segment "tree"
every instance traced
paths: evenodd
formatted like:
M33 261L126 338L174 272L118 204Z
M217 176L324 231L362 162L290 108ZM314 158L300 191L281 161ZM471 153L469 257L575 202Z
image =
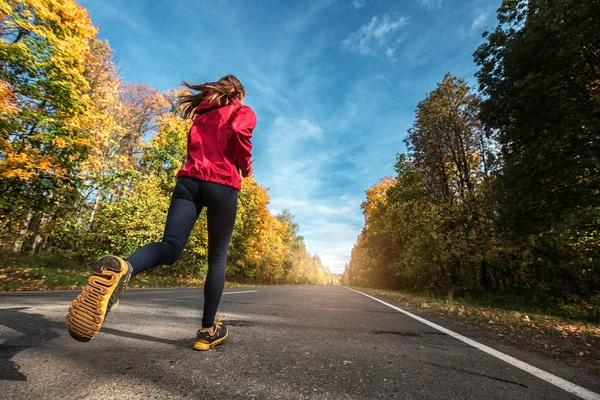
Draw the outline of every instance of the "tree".
M87 10L72 0L31 0L15 1L1 0L0 5L0 62L2 66L0 73L1 109L6 111L0 117L0 191L4 194L1 206L1 231L9 237L21 237L30 230L37 235L45 218L54 214L77 197L80 180L78 172L82 162L86 159L90 145L89 134L81 125L89 108L89 85L84 75L85 69L84 61L90 53L90 41L95 38L96 30L92 25ZM16 249L20 248L23 240L17 240Z
M115 66L109 44L97 38L87 11L73 0L0 0L0 180L0 250L31 251L46 250L87 264L105 252L126 256L144 243L160 239L177 173L185 159L187 136L190 124L179 115L177 103L181 90L175 89L162 93L141 83L123 83ZM334 280L318 257L309 255L293 216L288 210L278 217L269 213L269 192L251 177L245 180L239 196L239 208L228 264L228 275L238 280L272 283L304 283L325 284ZM182 259L165 271L182 276L201 276L207 271L207 220L203 212L191 234Z
M476 288L482 281L479 276L489 275L491 261L487 255L492 235L485 230L489 227L489 219L483 210L485 195L480 189L495 169L493 147L485 136L483 127L478 117L480 100L463 81L447 74L437 88L418 104L415 121L405 142L410 153L398 155L395 179L386 178L366 191L366 201L362 204L365 226L353 251L346 279L368 285L432 290L452 290L460 288Z
M466 202L469 196L473 194L475 186L483 180L490 168L489 161L492 157L484 135L483 128L478 116L480 99L462 80L447 74L437 88L418 104L415 123L409 131L409 137L405 141L417 168L425 179L427 189L432 200L440 204L445 203L452 205Z
M125 134L119 139L119 145L120 153L126 157L128 167L132 168L136 162L137 155L136 151L141 149L140 145L143 140L148 138L145 136L156 132L158 118L166 112L170 110L171 105L166 98L155 89L150 88L147 84L130 83L125 86L120 94L120 103L121 111L117 117L119 125L123 126Z
M116 69L112 55L112 50L107 41L95 39L90 42L91 53L85 61L85 75L90 87L89 93L90 99L90 110L85 121L84 129L88 131L92 139L89 157L82 166L81 175L84 185L82 189L82 199L84 203L79 212L81 219L87 210L86 206L88 202L92 204L89 216L85 215L88 223L81 228L88 229L93 222L100 203L103 198L108 198L108 184L114 182L114 175L119 173L125 163L125 158L119 152L119 140L124 134L124 127L118 124L117 117L121 111L119 99L120 94L123 89L123 84Z
M486 38L475 54L475 60L480 67L478 75L480 89L485 96L482 106L482 120L490 128L501 147L503 169L494 188L500 207L497 229L519 247L519 252L530 260L518 257L531 266L524 282L531 287L545 286L551 291L589 294L599 285L600 235L599 191L600 185L600 42L598 38L600 0L581 2L570 0L505 0L498 12L499 25Z
M163 187L166 192L171 192L175 185L176 181L176 174L185 161L187 154L187 136L189 129L189 123L176 114L170 113L166 113L157 118L157 132L148 143L145 147L142 162L142 167L150 173L160 176L163 182Z
M444 285L449 288L462 285L473 285L477 280L469 267L478 251L470 246L475 230L482 219L478 207L479 185L488 177L489 171L493 169L492 162L495 158L490 145L485 137L484 130L479 118L480 98L470 90L464 81L447 74L437 88L418 104L415 122L406 141L416 172L422 177L424 186L430 205L435 207L436 211L434 221L439 224L436 228L439 264ZM481 269L485 268L486 262L482 260Z
M461 80L447 75L433 92L418 104L416 118L405 143L410 153L399 155L394 183L382 193L376 184L367 191L367 200L363 205L365 226L352 251L352 256L344 276L344 282L361 285L390 286L394 284L405 289L434 290L502 291L514 294L528 293L522 299L543 307L574 303L593 311L600 285L600 163L600 42L598 38L600 0L583 3L570 0L505 0L499 11L499 24L474 55L481 68L478 74L483 100Z

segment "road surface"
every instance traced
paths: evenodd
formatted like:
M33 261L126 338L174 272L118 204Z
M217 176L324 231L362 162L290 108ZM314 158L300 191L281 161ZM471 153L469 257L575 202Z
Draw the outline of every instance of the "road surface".
M226 289L218 315L226 314L231 337L222 345L208 352L195 351L190 348L199 325L202 300L201 289L167 289L127 290L118 308L110 314L100 334L90 343L79 343L70 338L65 327L65 314L77 291L0 293L0 397L11 399L183 399L361 399L365 398L428 399L600 399L600 378L542 356L533 354L476 334L470 331L419 313L414 313L457 334L500 352L507 362L362 294L343 287L289 287ZM545 374L546 380L514 366L514 358ZM554 375L563 379L551 384Z

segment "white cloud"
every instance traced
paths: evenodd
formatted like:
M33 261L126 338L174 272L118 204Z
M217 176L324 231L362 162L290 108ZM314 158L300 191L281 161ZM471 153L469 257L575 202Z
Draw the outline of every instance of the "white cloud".
M351 210L351 198L336 203L338 183L331 177L337 172L330 169L342 150L331 145L332 133L327 124L331 115L324 106L323 91L327 91L332 80L325 72L328 66L320 61L322 53L326 50L329 36L318 35L309 47L305 43L299 48L297 42L286 36L261 57L247 57L248 77L244 78L249 90L248 104L253 106L259 116L259 125L255 131L254 144L255 171L258 182L268 188L271 200L269 208L274 215L288 208L295 216L309 252L320 256L323 263L333 271L341 273L346 261L330 255L341 250L329 247L328 237L341 235L331 232L331 222L345 221L348 216L360 216L360 201L353 203L356 207ZM362 224L361 220L357 227L351 227L353 239L344 246L347 258ZM342 215L337 208L342 208L349 215Z
M299 213L316 216L325 217L344 217L344 219L357 219L352 214L358 213L360 216L360 202L353 201L347 194L338 199L320 200L321 201L289 198L275 198L271 203L271 211L276 214L286 209L290 210L293 213ZM361 221L362 217L359 216L358 220Z
M313 196L309 198L273 198L270 207L272 213L276 214L285 209L290 210L295 216L297 220L302 220L299 233L304 237L308 251L314 254L318 254L325 266L329 267L333 273L342 273L345 265L349 260L351 250L364 223L360 207L362 199L348 194L335 197ZM298 191L297 196L302 197L302 193Z
M330 156L321 144L323 140L323 130L317 123L302 119L278 116L270 125L265 136L267 140L265 152L262 156L261 168L267 168L256 171L266 178L261 181L274 190L273 199L280 197L285 198L307 199L315 193L321 183L323 165Z
M297 33L305 29L312 24L315 23L315 17L324 10L333 4L334 0L317 0L312 2L307 6L302 2L302 12L296 14L292 19L288 20L285 24L287 29L289 33Z
M341 274L345 271L345 265L350 262L350 257L347 252L330 252L322 254L324 255L319 257L321 258L323 265L327 266L331 265L330 270L332 273Z
M428 9L440 9L442 6L445 0L417 0L418 4Z
M401 37L409 32L399 26L407 22L396 14L378 15L374 22L365 10L376 3L363 0L346 1L344 11L351 19L362 14L362 23L347 29L345 16L330 20L339 11L338 0L312 0L278 8L244 3L234 8L227 2L218 2L206 10L194 2L186 5L179 2L164 10L170 18L155 19L155 10L122 0L110 3L116 10L105 8L102 0L81 0L93 5L92 15L100 26L105 21L120 22L106 26L114 31L117 57L124 65L128 79L146 82L154 86L160 81L163 89L179 84L182 78L195 81L217 78L224 73L235 73L248 88L247 103L256 111L259 121L253 140L253 156L257 181L268 188L272 203L268 208L275 213L287 207L295 216L310 253L319 255L325 265L341 273L363 224L360 206L366 188L383 176L399 145L381 145L383 138L396 137L407 128L398 124L400 109L393 109L393 118L381 114L398 97L397 84L406 80L394 71L387 75L356 74L351 66L339 65L333 46L364 23L363 38L381 58L397 56L401 49L395 50ZM121 36L118 26L124 25L132 34L163 32L167 20L177 20L181 29L172 33L177 40L165 40L160 35L137 40ZM277 17L261 19L261 29L244 23L252 13L263 15L264 6ZM208 24L197 24L198 11L207 17ZM156 62L154 53L167 51L169 56ZM265 31L284 34L265 37ZM191 49L183 57L178 48ZM130 42L140 47L130 51ZM413 107L412 103L408 112L412 121ZM346 67L350 75L340 74ZM211 37L199 41L197 37Z
M280 116L276 118L273 124L273 130L276 131L274 136L278 136L274 144L278 147L281 143L281 141L287 142L291 142L308 139L323 139L323 129L318 125L305 119L296 120Z
M490 11L485 9L480 9L475 12L475 16L470 29L471 34L473 34L482 29L485 25L489 17L490 13Z
M268 207L274 215L288 208L295 216L309 253L318 254L322 261L332 272L341 273L349 259L352 248L364 224L360 205L364 199L364 190L383 176L393 173L394 154L391 150L386 157L382 155L382 147L401 150L401 132L405 132L408 126L398 126L396 112L376 120L366 119L365 115L376 114L381 105L394 99L388 90L392 82L385 76L379 73L366 76L348 85L345 96L340 100L338 112L330 113L318 103L309 100L323 86L311 84L308 92L300 97L294 97L299 89L306 86L288 78L284 82L270 81L262 74L255 75L260 82L269 82L269 87L261 90L267 97L260 100L281 108L282 114L276 113L271 120L265 121L256 132L256 174L258 181L270 189L271 203ZM282 93L279 97L271 97L270 93ZM412 109L409 113L412 119Z
M311 222L309 229L300 233L305 235L305 241L307 248L318 253L324 265L328 266L333 273L343 273L345 264L350 261L350 253L362 228L362 224L356 223L354 224L346 222L332 222L328 219L323 219L315 218L315 222Z
M366 4L366 0L353 0L353 3L352 3L355 9L359 9L365 6Z
M393 19L388 14L381 17L373 16L369 23L364 25L357 31L352 33L345 39L341 43L342 47L347 50L353 52L357 52L364 55L374 55L378 53L382 53L389 58L393 58L394 53L398 45L402 40L397 34L399 29L403 26L407 24L409 17L403 16Z

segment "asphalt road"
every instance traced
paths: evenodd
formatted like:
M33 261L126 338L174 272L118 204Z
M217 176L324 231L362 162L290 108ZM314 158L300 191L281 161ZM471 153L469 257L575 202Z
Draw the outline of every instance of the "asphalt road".
M218 315L226 314L231 336L224 344L208 352L194 351L191 347L199 324L202 298L200 289L170 289L128 290L98 336L90 343L79 343L70 338L65 328L65 314L76 291L13 293L0 293L0 397L11 399L175 399L179 398L210 399L271 399L360 399L364 398L433 399L575 399L579 397L374 300L343 287L277 287L249 289L226 289ZM451 330L589 390L586 394L595 398L600 391L600 377L478 335L468 330L416 313Z

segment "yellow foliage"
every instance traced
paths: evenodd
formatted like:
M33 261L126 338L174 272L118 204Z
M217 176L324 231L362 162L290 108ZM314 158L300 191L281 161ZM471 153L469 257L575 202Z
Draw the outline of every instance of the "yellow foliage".
M370 221L372 221L379 206L387 203L386 194L387 190L394 185L395 179L388 177L384 177L377 183L366 190L366 199L361 206L363 210L366 226L368 226Z
M10 116L13 117L17 114L19 109L14 95L13 91L8 83L0 78L0 113L8 117Z

